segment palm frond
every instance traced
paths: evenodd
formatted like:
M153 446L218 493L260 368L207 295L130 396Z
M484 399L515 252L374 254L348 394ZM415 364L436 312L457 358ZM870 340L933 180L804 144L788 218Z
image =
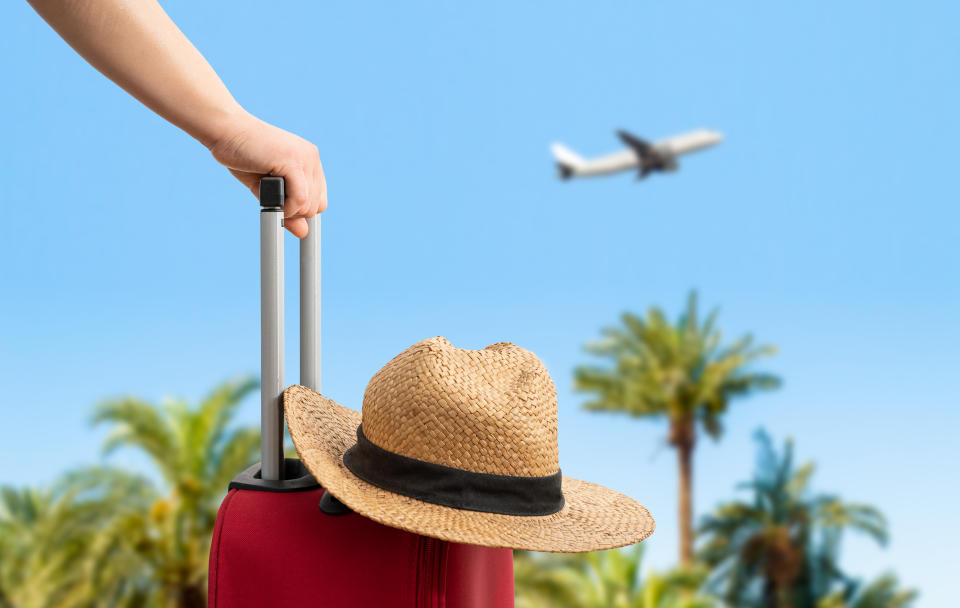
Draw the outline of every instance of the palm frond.
M120 447L132 447L140 449L150 456L161 472L170 479L175 475L175 467L170 466L170 458L177 454L180 446L173 429L169 417L164 416L160 409L150 403L134 397L105 400L96 406L92 420L95 425L110 424L113 428L103 446L103 452L109 453Z

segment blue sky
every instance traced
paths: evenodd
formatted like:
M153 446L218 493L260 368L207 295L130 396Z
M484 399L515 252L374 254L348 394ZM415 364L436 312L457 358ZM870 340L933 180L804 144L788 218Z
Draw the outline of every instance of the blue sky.
M571 387L571 369L586 360L581 345L622 313L658 304L675 314L689 289L698 288L705 306L721 306L721 324L729 338L749 331L782 351L767 367L785 377L783 390L735 404L722 442L701 441L696 457L696 506L703 514L752 471L755 428L795 438L800 458L817 460L816 488L880 506L890 519L893 542L884 551L851 536L843 558L851 572L872 576L890 568L923 593L919 606L944 606L954 599L950 578L958 571L957 397L960 212L955 195L960 7L949 2L637 3L282 3L268 13L261 2L170 2L164 6L249 110L318 144L328 177L330 207L324 218L324 393L357 409L368 378L394 354L420 339L441 334L462 348L509 340L537 352L551 370L559 391L563 471L621 490L643 501L659 520L647 563L661 569L675 560L675 463L661 424L585 413ZM0 5L6 35L0 39L3 217L0 221L0 377L5 424L0 425L1 482L50 483L63 469L97 461L103 432L88 425L91 404L108 395L200 397L216 381L258 369L257 204L200 146L132 100L75 55L23 2ZM654 138L701 126L726 132L722 146L682 161L682 171L636 183L632 176L562 183L556 179L546 146L559 139L586 156L617 149L616 127ZM288 265L288 383L296 381L296 265ZM258 420L253 400L241 413L245 423Z

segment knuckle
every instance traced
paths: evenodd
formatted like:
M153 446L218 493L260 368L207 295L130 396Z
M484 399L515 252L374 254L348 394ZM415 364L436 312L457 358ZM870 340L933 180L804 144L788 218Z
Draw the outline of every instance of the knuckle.
M303 194L298 194L290 199L289 198L285 207L287 217L288 216L302 216L307 206L306 203L306 198Z

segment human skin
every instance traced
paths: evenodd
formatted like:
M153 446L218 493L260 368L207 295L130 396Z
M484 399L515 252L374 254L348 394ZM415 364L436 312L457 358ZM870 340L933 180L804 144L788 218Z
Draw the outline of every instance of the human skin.
M155 112L193 137L209 149L213 156L257 196L259 180L263 175L284 176L287 197L284 208L286 229L301 239L308 231L306 219L323 211L327 205L326 183L317 147L308 141L256 118L237 103L211 66L172 21L155 0L28 0L35 10L75 50L98 70Z

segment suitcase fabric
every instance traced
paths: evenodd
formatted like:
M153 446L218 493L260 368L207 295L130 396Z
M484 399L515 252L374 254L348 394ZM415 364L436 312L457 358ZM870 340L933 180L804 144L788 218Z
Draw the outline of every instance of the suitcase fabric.
M441 541L390 528L356 514L341 516L324 515L317 507L324 490L316 489L302 492L279 493L231 489L220 509L211 547L208 605L212 608L247 606L300 606L382 608L442 608L505 607L514 605L512 550L492 549Z
M296 459L282 459L282 287L282 178L263 178L261 185L261 245L262 403L263 476L260 463L237 476L219 510L212 540L209 562L208 608L225 608L314 606L336 608L502 608L514 605L512 550L480 547L437 540L382 525L353 512L333 516L329 507L319 508L324 491ZM319 391L319 263L319 220L310 219L310 236L301 241L301 383Z

